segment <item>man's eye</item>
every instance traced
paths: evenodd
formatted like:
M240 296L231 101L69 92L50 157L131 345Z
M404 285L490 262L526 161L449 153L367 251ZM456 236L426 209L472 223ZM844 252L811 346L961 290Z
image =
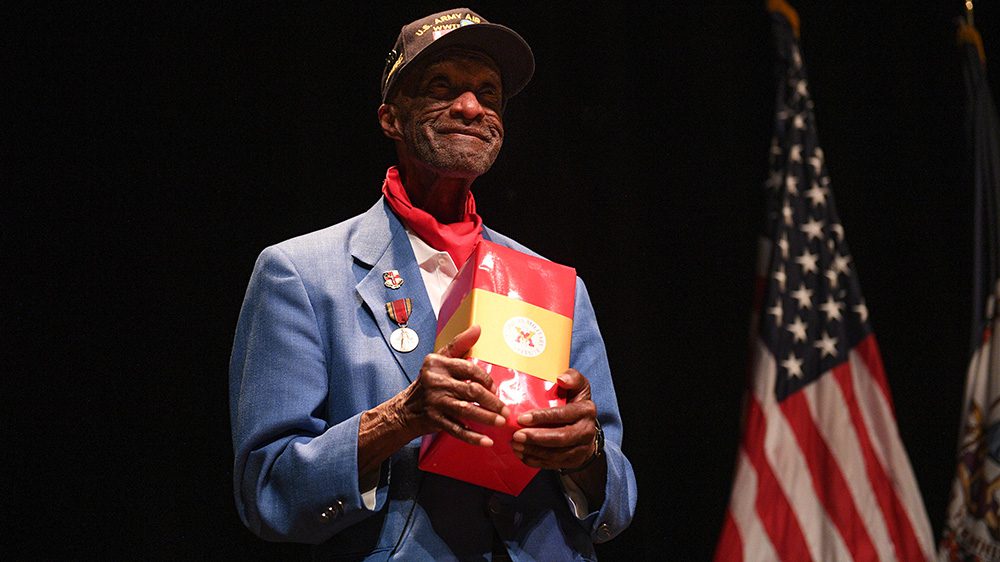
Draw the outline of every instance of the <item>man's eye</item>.
M432 79L428 84L427 87L428 91L437 92L447 90L450 88L450 83L445 79L441 78Z
M497 88L489 87L480 89L478 93L478 97L481 101L481 103L488 104L492 106L498 105L501 100L501 94Z

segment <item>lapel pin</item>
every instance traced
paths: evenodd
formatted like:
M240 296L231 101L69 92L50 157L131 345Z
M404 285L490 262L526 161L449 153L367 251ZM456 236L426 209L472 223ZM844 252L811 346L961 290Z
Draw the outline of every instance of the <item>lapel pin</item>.
M382 275L384 280L384 284L387 288L395 290L400 288L403 284L404 280L399 274L398 270L393 269L385 272Z

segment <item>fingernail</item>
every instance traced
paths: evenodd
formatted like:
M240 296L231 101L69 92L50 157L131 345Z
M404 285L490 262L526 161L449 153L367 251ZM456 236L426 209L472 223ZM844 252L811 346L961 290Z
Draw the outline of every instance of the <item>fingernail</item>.
M487 447L492 447L495 443L488 437L485 436L480 439L480 446Z
M516 453L523 453L524 449L524 445L521 443L516 442L512 442L511 446L512 450Z
M512 437L513 442L518 443L522 443L526 442L527 438L526 434L523 432L515 432Z
M499 414L505 419L509 418L511 414L510 409L506 406L504 406Z
M494 423L495 426L501 426L505 424L506 422L506 418L501 416L496 416Z
M529 413L525 413L518 416L517 420L519 424L525 425L531 423L533 419L533 415Z
M569 384L572 380L570 376L567 374L562 374L557 377L559 381L565 384Z

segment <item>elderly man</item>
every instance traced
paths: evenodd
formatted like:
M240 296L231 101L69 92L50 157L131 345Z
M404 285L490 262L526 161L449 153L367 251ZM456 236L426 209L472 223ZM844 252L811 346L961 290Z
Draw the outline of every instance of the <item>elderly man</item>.
M510 414L487 373L463 358L480 334L475 325L434 353L436 318L444 290L481 238L531 254L529 249L483 226L470 190L473 180L491 168L505 136L502 115L507 101L527 84L535 67L531 50L519 35L464 8L431 15L403 27L384 69L378 118L383 133L395 143L400 164L388 170L380 200L369 211L346 222L269 247L258 258L241 312L230 367L231 411L235 453L234 479L237 508L245 524L263 539L315 543L317 556L412 560L560 560L594 558L594 543L611 539L629 524L637 501L634 474L620 447L622 428L605 351L585 286L577 278L570 369L557 378L567 404L520 414L510 446L525 464L543 469L516 498L416 468L421 435L442 431L477 447L495 446L490 438L467 428L467 420L501 427ZM389 317L386 304L407 297L413 305L407 318Z

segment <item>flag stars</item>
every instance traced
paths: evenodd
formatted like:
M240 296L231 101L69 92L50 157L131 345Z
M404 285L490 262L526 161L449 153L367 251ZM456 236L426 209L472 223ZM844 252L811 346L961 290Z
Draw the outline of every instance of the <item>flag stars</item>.
M827 356L836 357L837 355L837 350L836 345L839 339L831 337L825 330L822 337L812 344L821 351L821 359Z
M832 290L838 286L838 281L839 273L834 269L832 268L827 270L824 274L828 281L829 286Z
M787 260L789 256L789 243L787 235L788 234L783 232L779 241L777 244L781 251L781 256L783 260Z
M802 268L804 274L812 272L818 272L817 264L818 256L817 254L813 254L807 250L804 250L803 254L794 259Z
M785 224L789 226L793 225L793 211L788 201L785 201L782 209L782 213Z
M822 230L824 225L823 221L819 221L811 218L806 224L800 226L800 230L805 233L810 241L815 238L819 239L823 237L823 233Z
M798 179L793 175L788 175L785 180L785 184L787 192L792 195L798 195Z
M766 186L770 189L778 189L781 185L783 176L781 172L775 171L770 174L766 182Z
M832 267L834 269L839 273L846 274L849 272L850 268L849 264L851 259L850 256L844 255L836 255L834 259Z
M861 323L867 322L868 317L869 313L867 307L864 302L859 304L852 307L852 309L859 317Z
M783 325L783 307L780 299L775 302L774 306L767 309L767 313L775 317L775 321L778 326Z
M781 147L778 141L777 137L773 137L770 148L770 154L776 156L781 155L782 151ZM787 113L783 111L778 114L783 119L787 117Z
M785 270L784 265L782 265L771 275L778 283L781 291L785 291L786 286L787 276Z
M786 370L789 376L799 378L803 377L802 365L803 361L797 358L794 353L790 353L787 359L781 362L781 364Z
M822 187L817 184L813 184L811 188L805 192L806 197L809 199L814 207L818 207L825 204L828 190Z
M814 168L814 174L818 176L820 174L823 163L823 159L820 151L820 155L815 155L810 157L809 160L810 165Z
M844 305L843 303L836 300L830 295L825 303L820 305L819 308L824 312L825 312L829 321L836 320L841 320L841 309Z
M797 302L800 309L811 309L811 300L813 295L813 291L807 288L804 284L800 284L799 288L791 293L791 295Z
M844 241L844 230L842 225L838 223L834 223L829 226L830 231L834 233L836 237L839 241Z
M790 149L789 162L802 163L802 155L801 157L802 146L798 144L794 144Z
M805 118L804 114L800 113L795 115L793 121L793 125L796 129L803 130L805 129Z
M788 325L785 329L789 332L793 334L794 342L805 342L807 339L807 324L800 318L796 317L794 322Z
M807 97L808 95L807 80L803 79L796 84L795 90L796 94L802 97Z

